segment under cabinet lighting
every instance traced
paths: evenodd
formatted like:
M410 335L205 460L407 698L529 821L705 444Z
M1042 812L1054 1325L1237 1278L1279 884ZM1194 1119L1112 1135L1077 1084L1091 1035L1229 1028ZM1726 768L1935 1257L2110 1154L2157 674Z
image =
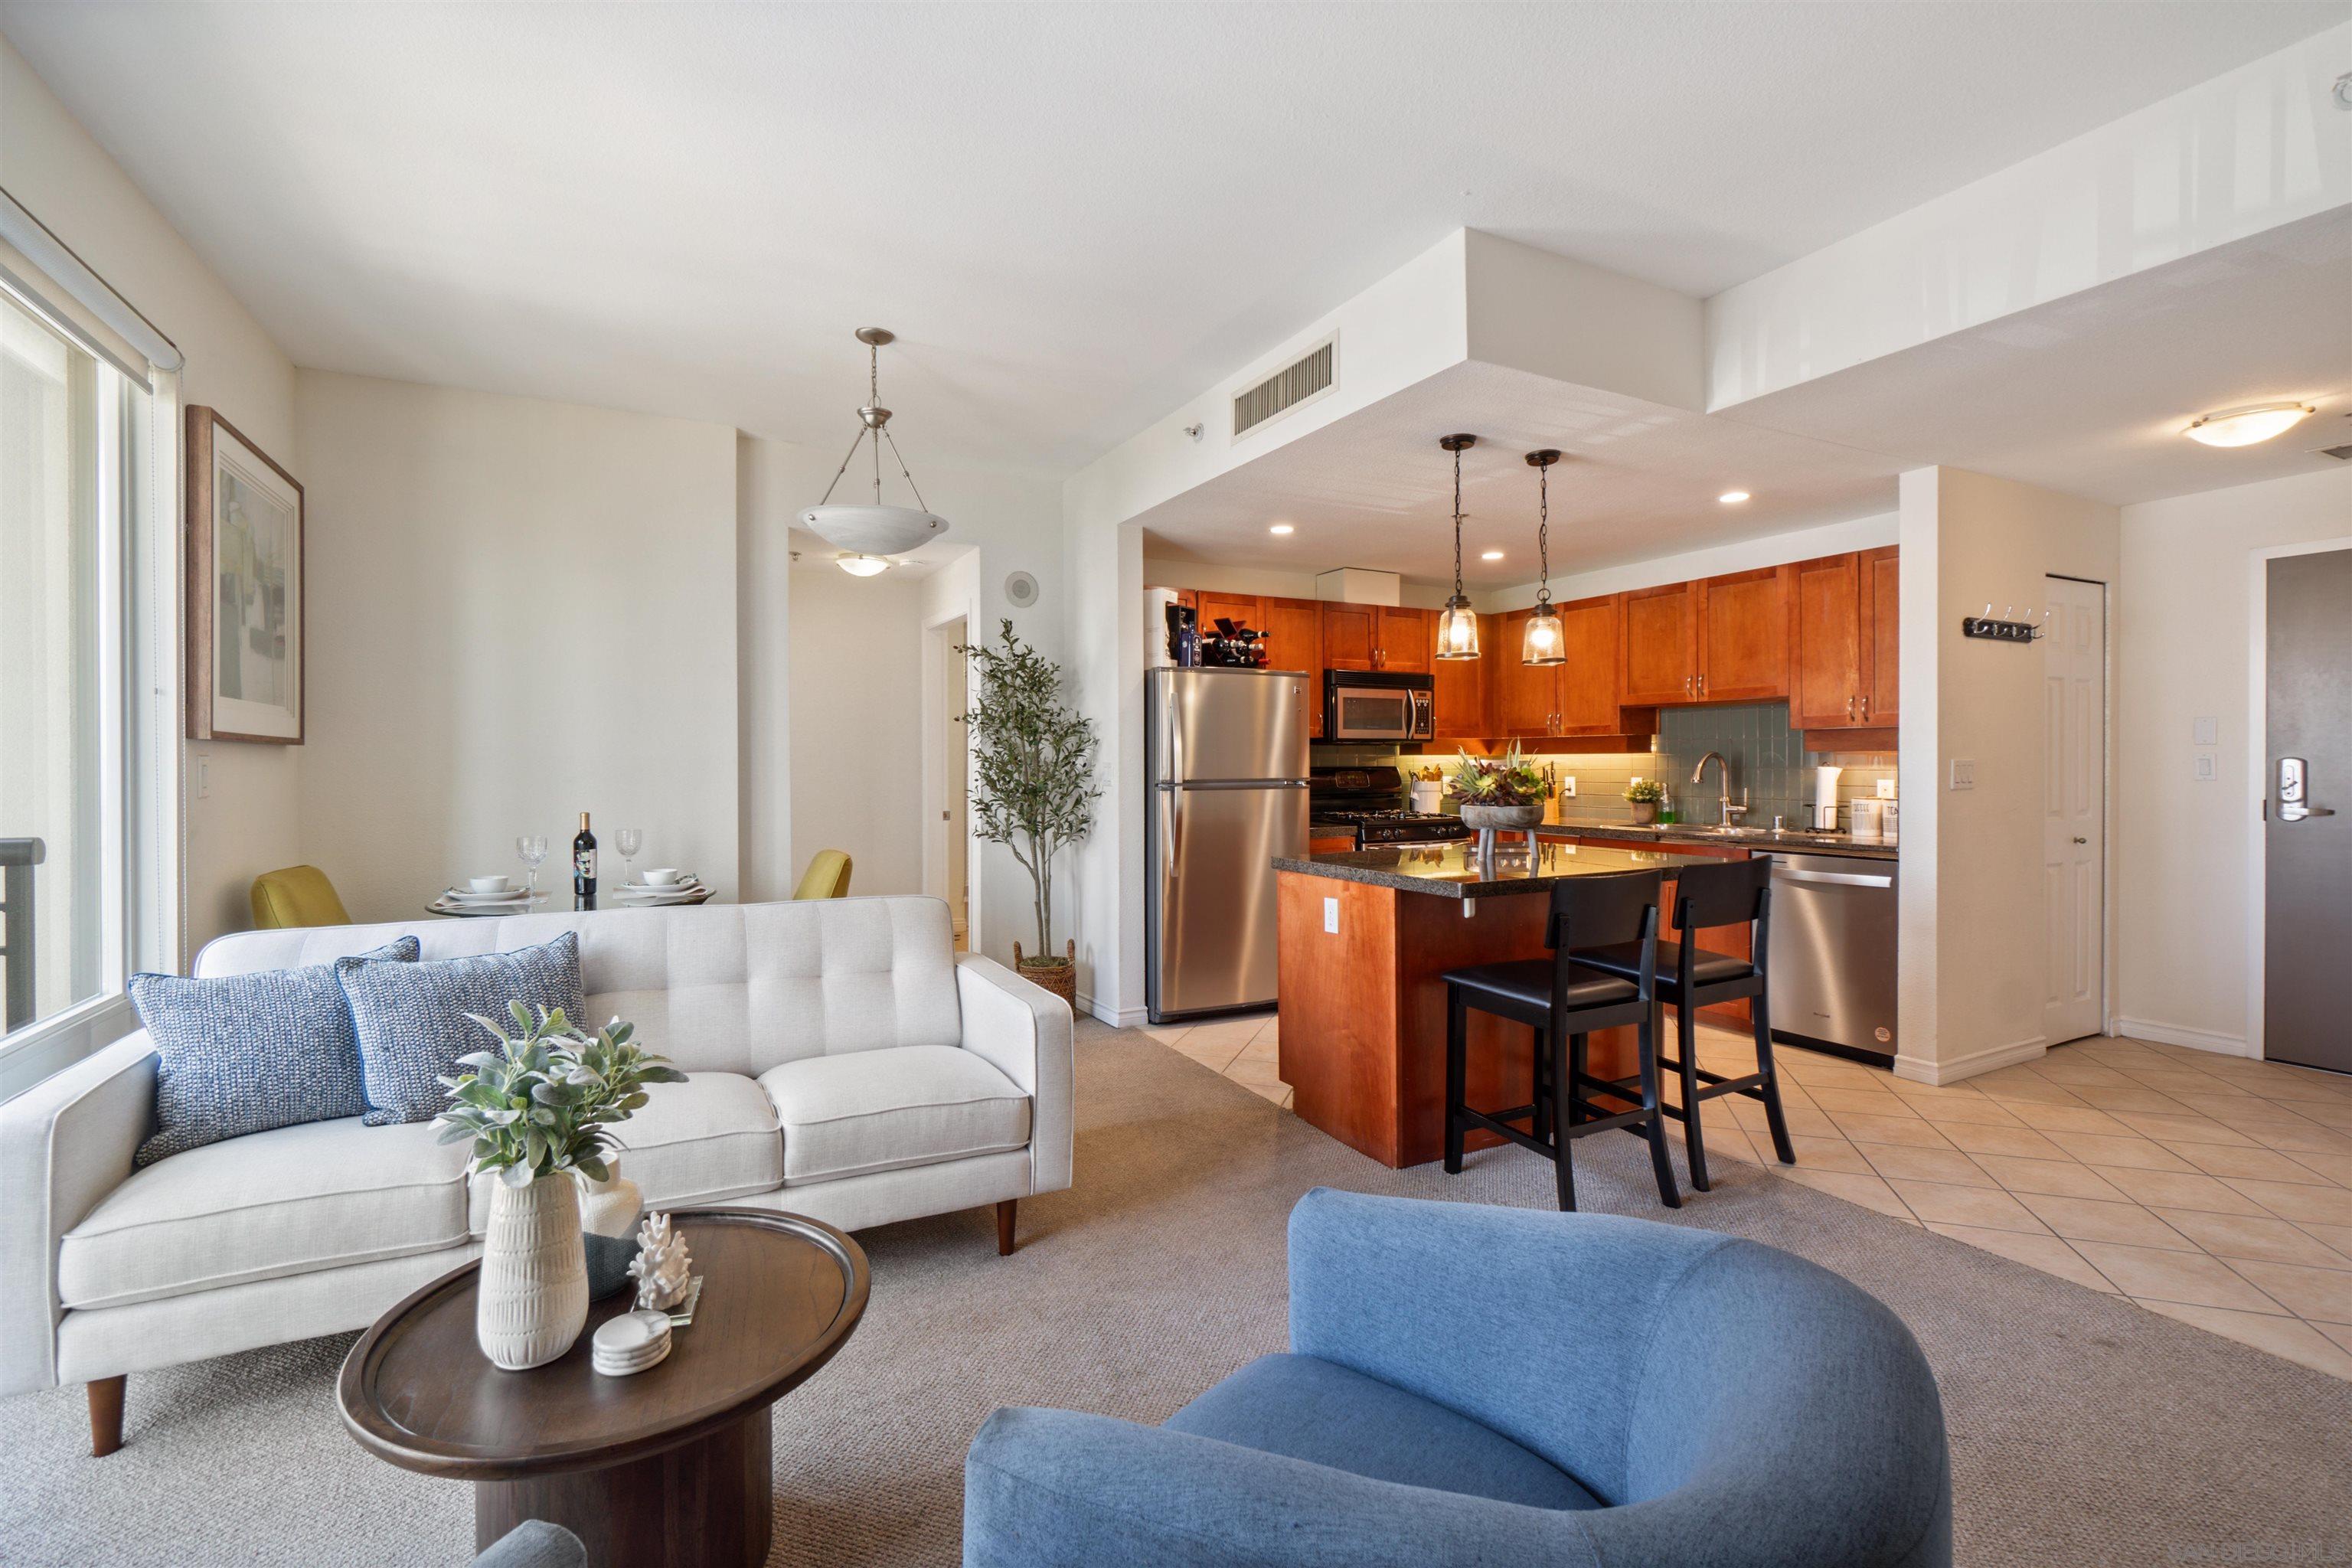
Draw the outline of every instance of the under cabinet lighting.
M2207 414L2190 424L2182 433L2199 443L2219 447L2234 447L2257 444L2280 435L2315 412L2314 408L2293 401L2247 406Z

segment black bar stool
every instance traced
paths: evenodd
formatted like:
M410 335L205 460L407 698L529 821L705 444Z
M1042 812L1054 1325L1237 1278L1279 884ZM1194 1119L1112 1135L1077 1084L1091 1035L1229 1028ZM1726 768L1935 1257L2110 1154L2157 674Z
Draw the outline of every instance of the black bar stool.
M1552 887L1546 936L1552 957L1447 971L1446 1124L1444 1165L1448 1174L1461 1172L1465 1131L1483 1127L1555 1163L1559 1205L1564 1212L1576 1208L1570 1145L1577 1137L1622 1128L1646 1137L1662 1202L1675 1208L1680 1201L1664 1135L1657 1049L1656 957L1660 873L1579 878ZM1530 1025L1535 1031L1532 1102L1525 1106L1483 1112L1465 1104L1467 1011L1473 1008ZM1617 1094L1620 1087L1586 1071L1588 1033L1623 1025L1638 1030L1639 1108L1612 1113L1581 1098L1575 1086L1585 1083ZM1578 942L1624 950L1633 954L1633 973L1625 978L1596 972L1570 960ZM1526 1131L1509 1124L1522 1119L1530 1124Z
M1654 961L1657 1004L1674 1005L1677 1012L1675 1056L1660 1062L1679 1074L1683 1103L1663 1107L1664 1114L1683 1121L1689 1173L1696 1190L1709 1191L1701 1127L1700 1104L1706 1100L1738 1092L1762 1102L1778 1159L1785 1165L1796 1163L1784 1118L1770 1038L1767 984L1770 859L1761 858L1686 868L1678 872L1674 929L1677 941L1658 943L1654 956L1630 941L1575 951L1576 964L1631 980ZM1702 1068L1696 1063L1696 1015L1702 1006L1750 997L1758 1072L1731 1078ZM1751 957L1747 959L1699 949L1693 939L1703 931L1743 924L1751 927Z

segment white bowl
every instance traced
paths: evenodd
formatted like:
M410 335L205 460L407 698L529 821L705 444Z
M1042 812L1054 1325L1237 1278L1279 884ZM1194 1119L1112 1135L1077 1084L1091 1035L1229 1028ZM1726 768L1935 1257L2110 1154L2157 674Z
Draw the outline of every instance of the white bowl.
M659 887L675 885L681 878L681 871L675 868L648 868L643 875L646 885Z
M487 895L503 892L509 889L510 879L505 876L473 877L467 880L467 889L475 894Z

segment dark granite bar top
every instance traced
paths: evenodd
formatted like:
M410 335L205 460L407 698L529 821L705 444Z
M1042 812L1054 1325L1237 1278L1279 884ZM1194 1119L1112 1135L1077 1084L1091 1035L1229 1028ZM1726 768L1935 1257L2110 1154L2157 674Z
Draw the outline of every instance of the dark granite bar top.
M1795 853L1833 854L1889 861L1899 858L1895 845L1854 840L1846 835L1800 830L1742 829L1728 835L1703 826L1679 824L1663 826L1598 821L1550 823L1538 826L1538 836L1548 838L1597 837L1658 842L1662 844L1704 844L1744 848L1755 853L1777 849Z
M1274 858L1275 869L1460 899L1543 891L1559 882L1577 877L1675 868L1711 863L1705 858L1650 851L1592 847L1555 841L1542 843L1539 864L1532 864L1523 838L1514 847L1508 840L1499 846L1491 868L1481 867L1474 846L1461 843L1397 847L1349 853Z

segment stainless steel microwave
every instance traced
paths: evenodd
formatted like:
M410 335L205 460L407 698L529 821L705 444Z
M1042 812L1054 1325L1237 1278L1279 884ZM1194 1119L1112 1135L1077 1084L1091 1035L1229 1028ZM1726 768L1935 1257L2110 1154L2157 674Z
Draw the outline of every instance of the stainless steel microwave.
M1433 680L1430 675L1401 672L1326 669L1324 697L1324 739L1330 741L1396 742L1427 741L1433 736Z

